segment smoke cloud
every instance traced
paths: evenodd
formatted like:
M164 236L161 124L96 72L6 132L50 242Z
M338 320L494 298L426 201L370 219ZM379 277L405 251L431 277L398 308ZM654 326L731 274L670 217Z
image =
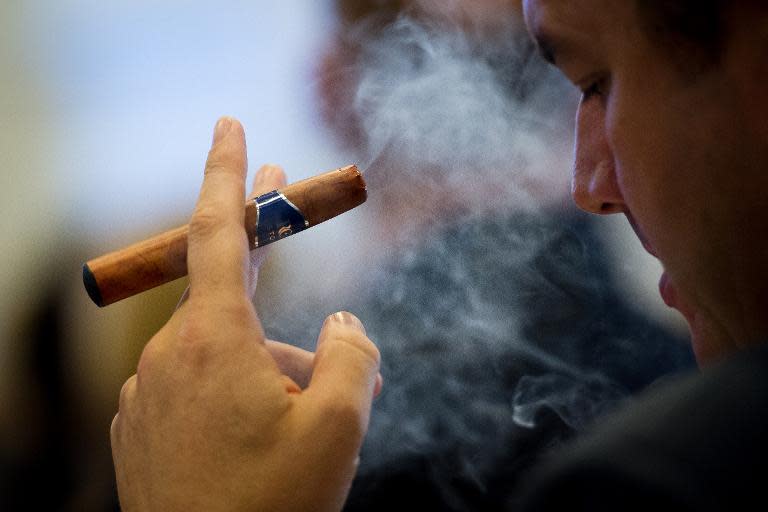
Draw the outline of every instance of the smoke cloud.
M573 97L563 80L537 60L534 49L519 26L514 24L493 35L473 34L449 22L427 24L407 17L402 17L362 45L358 61L359 83L351 106L365 136L362 160L369 163L373 175L388 174L387 181L406 180L449 194L461 194L468 202L490 206L514 203L519 207L534 207L530 186L564 182L563 163L572 123L564 120L562 112L569 112L568 103ZM377 172L377 163L396 161L398 172ZM565 107L555 115L557 105Z
M334 118L356 128L355 148L366 168L372 223L397 223L397 235L371 242L372 254L386 249L387 258L372 257L353 292L309 304L257 304L269 334L276 339L312 340L325 313L348 308L359 316L383 354L384 391L376 403L347 510L375 510L396 502L405 482L419 482L419 492L432 492L444 510L474 510L493 505L540 452L577 432L662 375L690 366L693 360L684 345L627 306L609 272L591 218L549 203L566 191L574 96L564 81L540 60L517 20L488 33L471 26L401 17L382 28L370 20L347 32L355 52L336 80L354 84L348 102L334 105Z

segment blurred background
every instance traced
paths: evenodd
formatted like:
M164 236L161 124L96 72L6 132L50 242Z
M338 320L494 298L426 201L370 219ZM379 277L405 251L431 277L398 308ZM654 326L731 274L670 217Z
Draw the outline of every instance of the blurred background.
M185 285L184 279L100 310L90 302L80 282L83 261L186 222L195 202L214 123L220 115L236 115L247 129L251 176L262 162L279 163L293 181L350 163L366 168L370 200L364 207L276 245L262 274L257 301L270 335L310 347L324 316L342 308L358 313L392 349L393 358L431 357L402 351L409 332L394 333L386 329L424 306L449 283L440 276L425 300L391 288L402 268L405 283L420 281L416 255L432 254L429 241L478 236L455 230L456 218L488 214L488 209L514 201L521 206L503 214L530 228L530 215L550 219L534 229L550 234L563 226L582 237L600 251L588 265L623 306L619 318L672 342L657 351L621 394L631 394L664 374L691 367L681 324L661 304L654 286L660 272L619 219L583 220L568 204L570 121L577 97L552 73L531 63L515 1L489 0L469 2L299 0L282 2L244 1L3 0L0 4L0 165L2 169L0 258L0 506L4 510L116 510L108 431L122 383L133 373L142 347L171 314ZM497 123L522 109L532 128L518 132ZM489 144L509 151L467 173ZM493 129L443 132L471 116ZM408 107L414 91L398 84L424 84L433 76L445 81L418 91L424 98ZM483 99L479 108L437 98L444 92ZM377 481L402 472L390 459L374 466ZM379 407L390 420L403 400L385 397ZM517 377L508 385L511 418L513 396L524 394ZM452 409L422 408L440 424ZM544 242L525 248L568 258ZM528 169L512 180L499 161ZM483 87L490 87L500 95L499 104L486 104ZM384 376L394 398L409 388ZM369 486L357 486L356 503L367 503ZM485 63L454 73L454 61ZM533 260L505 256L519 271ZM372 453L390 441L373 435ZM524 332L529 341L551 320ZM437 324L414 325L420 337ZM420 415L422 402L415 401L407 414ZM517 418L516 426L533 425L533 419ZM569 427L568 415L552 407ZM457 148L475 148L467 153L452 153Z

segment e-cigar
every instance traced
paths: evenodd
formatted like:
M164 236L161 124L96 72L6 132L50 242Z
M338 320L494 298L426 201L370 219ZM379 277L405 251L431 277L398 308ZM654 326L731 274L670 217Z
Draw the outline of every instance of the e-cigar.
M341 214L365 202L367 195L364 179L356 166L350 165L291 184L248 201L245 210L245 227L251 248L260 247L279 240ZM89 261L83 265L83 281L89 296L99 306L105 306L181 277L187 274L187 246L188 224Z

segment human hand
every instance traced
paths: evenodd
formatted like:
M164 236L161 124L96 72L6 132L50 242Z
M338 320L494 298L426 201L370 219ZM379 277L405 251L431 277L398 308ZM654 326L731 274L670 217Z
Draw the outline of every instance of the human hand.
M128 380L121 391L119 411L112 424L111 437L120 501L124 510L205 510L324 511L341 509L354 474L356 458L368 423L371 403L378 381L379 354L357 318L346 312L328 316L320 332L309 385L304 389L282 372L267 348L264 335L248 293L249 254L243 225L246 163L244 134L239 122L225 118L218 122L197 207L190 223L188 258L190 295L160 331L148 343L140 359L136 375Z
M281 372L291 378L303 389L308 385L312 372L314 353L307 351L286 343L267 339L265 343L268 350L277 364ZM281 167L273 164L265 164L256 173L251 191L247 198L252 199L264 194L283 187L287 182L286 175ZM250 250L250 266L248 274L248 296L253 299L256 289L260 267L264 262L272 248L272 244ZM177 309L189 298L189 287L187 287L180 300ZM377 381L377 391L381 384Z

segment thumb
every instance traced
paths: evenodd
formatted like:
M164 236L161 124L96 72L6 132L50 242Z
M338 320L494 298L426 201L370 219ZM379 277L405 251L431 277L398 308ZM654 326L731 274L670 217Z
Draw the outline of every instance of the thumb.
M363 325L357 317L347 312L340 312L329 316L325 321L319 335L311 381L306 391L313 395L322 395L322 401L336 403L344 410L355 413L363 431L367 428L368 419L370 415L371 402L381 386L381 378L379 374L380 360L379 350L366 335Z

